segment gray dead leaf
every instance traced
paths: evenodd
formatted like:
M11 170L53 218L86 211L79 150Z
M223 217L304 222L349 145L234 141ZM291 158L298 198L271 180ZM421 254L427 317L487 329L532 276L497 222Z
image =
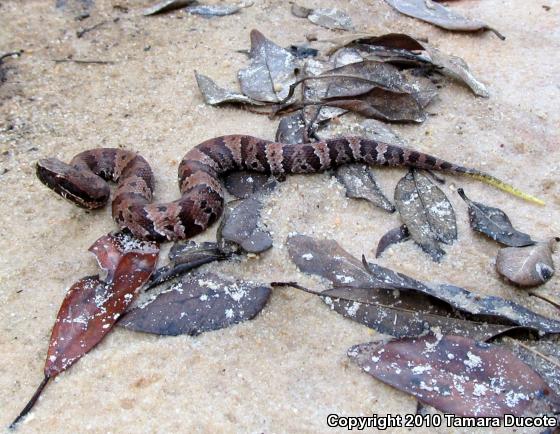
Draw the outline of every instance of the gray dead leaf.
M206 103L212 105L218 105L228 103L238 103L256 105L263 105L263 103L254 100L240 93L219 87L212 79L195 71L195 76L200 90Z
M353 198L364 199L376 206L392 214L396 210L392 203L387 199L377 184L374 174L371 168L367 166L359 164L348 164L337 167L335 174L338 180L345 188L347 197Z
M355 30L351 19L345 12L335 8L325 8L311 9L300 6L296 4L292 4L291 11L294 16L301 18L306 18L313 23L326 28L336 30Z
M354 26L350 17L344 12L335 8L319 8L317 9L313 9L307 17L308 20L317 25L330 29L335 29L351 31L354 30Z
M247 198L255 194L262 192L264 193L272 191L275 186L275 182L267 175L262 173L246 171L235 171L225 176L224 181L225 187L230 194L238 198L243 199Z
M325 290L319 294L324 302L333 310L347 318L365 325L381 333L399 337L411 337L423 335L430 330L437 330L441 333L459 335L483 341L504 333L516 327L508 325L489 324L483 320L466 320L453 315L449 310L430 305L427 297L423 300L413 297L413 293L400 293L396 295L388 293L382 290L370 288L355 288L342 287Z
M260 253L272 247L273 241L269 233L264 230L260 227L260 213L263 205L261 201L255 197L250 197L246 199L233 201L226 204L224 214L218 230L218 243L224 251L229 251L232 243L241 247L245 252L254 253Z
M482 30L489 30L496 34L503 41L505 37L482 21L467 18L439 4L435 3L430 0L385 0L388 4L401 13L427 22L448 30L467 32L474 32Z
M223 253L218 247L217 242L206 242L198 243L192 240L177 241L172 247L168 255L170 262L169 264L156 269L151 276L144 289L147 290L155 287L178 276L186 273L205 264L220 260L226 259L228 256Z
M546 242L540 242L530 246L522 247L507 247L499 250L496 261L496 268L498 273L514 284L523 287L529 287L541 285L545 283L554 275L555 269L552 257L553 249L558 240L554 238Z
M306 124L303 110L299 110L294 113L283 117L280 121L276 132L275 139L278 142L282 143L295 144L307 142L306 137L307 137L306 130Z
M187 7L186 11L191 14L198 15L209 18L214 17L218 17L230 15L234 14L240 11L241 7L236 5L220 4L215 4L213 5L196 5Z
M145 8L142 12L143 15L146 16L167 12L178 9L183 8L194 2L194 0L163 0L149 7Z
M481 203L472 201L467 197L462 188L456 190L463 200L467 203L469 216L470 225L472 229L481 233L502 244L512 247L522 247L535 244L529 235L519 231L514 228L508 216L500 209L488 206Z
M472 418L483 417L503 418L506 414L521 417L557 414L560 408L560 398L533 369L505 348L454 335L429 334L421 337L397 339L387 343L379 342L366 343L354 346L348 350L348 356L371 376L415 397L423 403L434 407L443 413ZM540 427L536 432L543 432Z
M439 242L450 244L457 239L457 229L455 215L452 205L444 194L427 176L416 170L411 170L398 183L395 190L395 205L407 227L411 236L417 244L437 262L442 258L445 252L440 246Z
M383 235L378 244L376 251L375 257L379 258L387 248L394 244L405 241L410 239L410 234L406 225L402 224L400 227L394 228Z
M344 47L338 50L331 55L329 59L332 64L335 68L341 67L350 64L365 61L359 51L353 48Z
M411 92L422 108L426 108L438 95L438 88L430 79L423 74L424 69L419 68L417 69L408 69L403 71L402 73L411 87Z
M446 54L437 49L429 44L425 43L425 47L430 56L432 63L437 67L442 68L442 72L446 75L464 82L477 96L486 98L490 95L485 85L476 78L472 73L467 63L461 58L457 56Z
M263 34L256 30L251 30L251 49L250 54L251 62L249 67L239 71L238 76L242 92L249 97L256 100L266 102L277 102L283 100L288 94L291 85L296 79L295 73L299 66L297 59L289 52L266 38Z
M258 283L247 281L238 281L211 273L195 275L188 275L168 290L159 294L154 300L143 306L134 309L125 314L118 324L126 329L161 335L197 335L203 332L225 328L238 323L252 319L264 308L269 298L271 291L270 287Z

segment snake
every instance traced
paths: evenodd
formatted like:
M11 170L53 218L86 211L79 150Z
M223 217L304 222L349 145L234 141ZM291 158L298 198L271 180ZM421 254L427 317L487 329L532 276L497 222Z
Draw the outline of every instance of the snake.
M469 176L531 202L543 204L540 200L485 172L455 164L422 152L408 148L360 137L340 137L309 143L296 144L280 143L246 135L227 135L210 139L199 144L186 153L178 167L178 182L181 195L179 199L166 203L152 203L155 181L151 167L143 157L135 152L116 148L97 148L78 153L68 164L54 158L41 159L36 165L36 173L40 181L62 197L83 208L94 209L102 207L109 201L111 193L107 180L117 183L112 202L112 217L121 229L127 229L137 238L156 242L173 241L190 238L204 231L222 216L224 205L224 189L221 178L229 172L241 170L259 172L282 178L289 174L308 174L322 172L344 164L359 163L375 166L409 167Z

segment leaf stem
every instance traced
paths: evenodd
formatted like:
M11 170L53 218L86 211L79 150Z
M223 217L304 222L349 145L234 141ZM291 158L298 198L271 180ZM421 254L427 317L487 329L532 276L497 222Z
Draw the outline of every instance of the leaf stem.
M289 286L303 291L314 295L321 295L322 291L321 291L310 289L298 284L297 282L271 282L269 286L276 287Z
M45 376L32 397L24 408L12 423L10 424L9 429L11 430L15 429L17 424L31 411L36 402L39 398L43 391L43 390L49 381L51 377Z

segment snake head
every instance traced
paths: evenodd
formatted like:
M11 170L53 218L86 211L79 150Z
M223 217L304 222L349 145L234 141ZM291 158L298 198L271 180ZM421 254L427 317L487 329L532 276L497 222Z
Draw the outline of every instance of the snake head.
M40 181L48 187L64 198L83 208L90 209L100 208L106 204L110 196L110 189L107 183L101 178L88 170L78 169L59 160L54 158L40 159L36 165L36 174Z

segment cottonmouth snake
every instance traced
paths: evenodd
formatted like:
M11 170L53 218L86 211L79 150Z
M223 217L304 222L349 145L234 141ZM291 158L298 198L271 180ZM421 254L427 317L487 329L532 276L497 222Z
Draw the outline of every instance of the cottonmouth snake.
M110 190L105 180L111 180L118 183L112 203L112 216L121 228L128 228L137 238L159 241L189 238L203 231L219 218L223 210L224 196L220 177L231 171L248 170L283 176L287 174L317 173L347 163L365 163L371 165L404 166L467 175L534 202L538 200L489 175L474 169L463 167L417 151L358 137L335 138L313 143L301 144L283 144L244 135L230 135L210 139L196 146L185 155L179 166L178 172L181 197L173 202L156 204L152 203L154 180L152 170L144 158L133 152L119 149L101 148L86 151L76 155L68 165L54 158L40 160L37 165L37 175L42 182L63 197L84 208L93 209L101 207L109 200Z

